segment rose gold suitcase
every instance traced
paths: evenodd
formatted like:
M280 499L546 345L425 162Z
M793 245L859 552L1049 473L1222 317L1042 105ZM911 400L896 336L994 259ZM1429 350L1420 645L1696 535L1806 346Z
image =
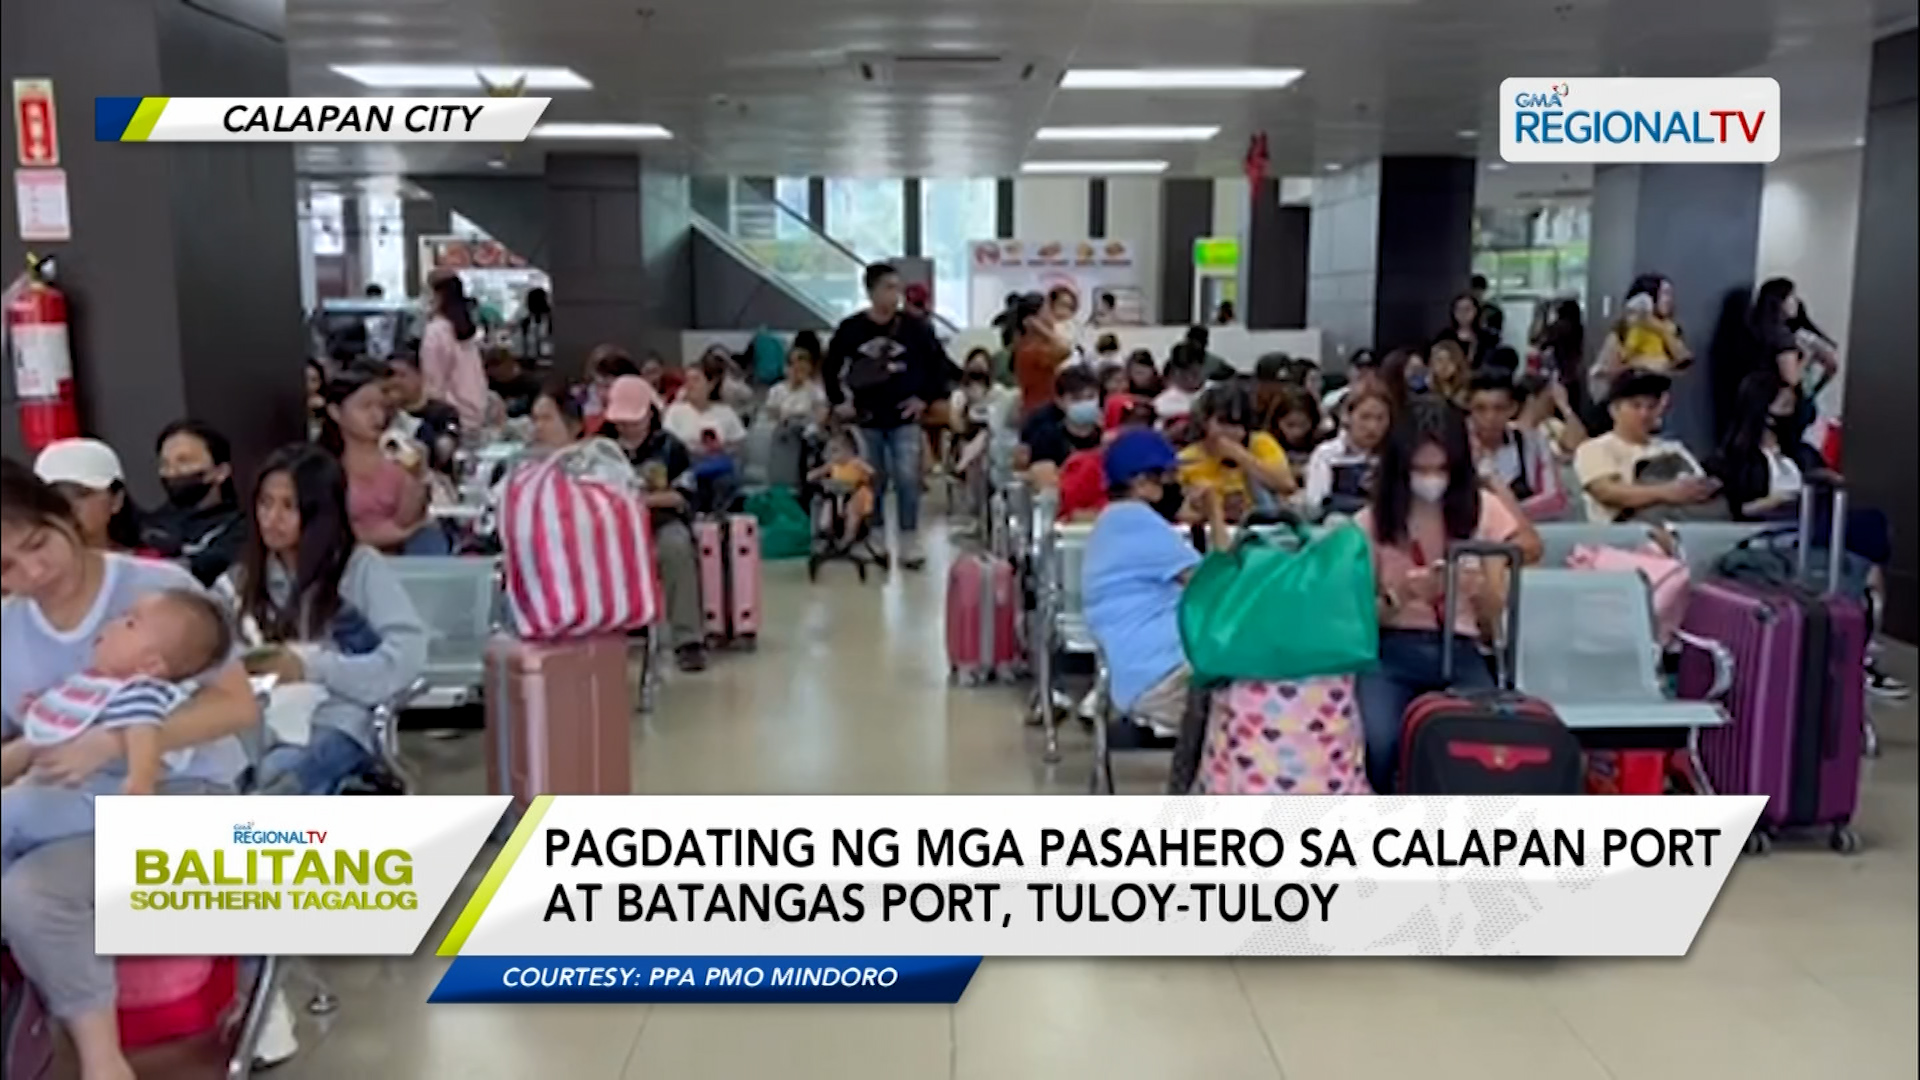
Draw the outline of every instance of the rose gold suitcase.
M516 810L523 810L534 796L544 794L629 794L631 790L631 722L634 712L628 676L628 643L625 636L601 636L538 644L499 635L490 643L486 656L486 748L489 791L512 795Z

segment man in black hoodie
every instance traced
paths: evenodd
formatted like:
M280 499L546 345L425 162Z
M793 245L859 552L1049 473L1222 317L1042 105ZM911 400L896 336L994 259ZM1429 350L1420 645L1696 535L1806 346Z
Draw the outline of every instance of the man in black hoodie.
M866 268L864 280L870 306L842 321L829 343L823 374L826 392L837 416L854 422L859 428L864 455L877 474L876 522L884 511L886 488L894 487L899 508L900 564L907 569L920 569L926 561L917 535L923 441L919 420L930 403L947 399L951 364L928 322L901 309L902 284L895 267L879 262Z

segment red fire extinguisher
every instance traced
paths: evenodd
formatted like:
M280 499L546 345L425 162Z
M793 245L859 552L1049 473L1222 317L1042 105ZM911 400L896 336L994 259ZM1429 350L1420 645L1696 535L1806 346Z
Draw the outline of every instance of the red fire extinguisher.
M9 286L5 295L6 350L13 367L23 443L30 454L57 440L78 436L79 427L65 296L54 284L54 264L50 258L43 260L28 256L28 269Z

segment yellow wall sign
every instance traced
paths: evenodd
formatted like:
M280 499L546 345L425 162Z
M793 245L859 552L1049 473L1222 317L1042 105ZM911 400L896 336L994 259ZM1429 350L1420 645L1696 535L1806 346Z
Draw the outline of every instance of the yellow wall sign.
M1201 237L1195 239L1193 245L1193 264L1196 270L1209 273L1237 273L1240 261L1240 240L1234 237Z

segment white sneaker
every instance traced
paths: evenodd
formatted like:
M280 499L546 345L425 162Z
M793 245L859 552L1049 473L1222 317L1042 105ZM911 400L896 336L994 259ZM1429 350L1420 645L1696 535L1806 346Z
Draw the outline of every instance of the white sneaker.
M898 562L904 568L910 570L922 569L926 563L926 558L918 533L908 533L900 535L898 543Z
M268 1067L288 1061L298 1052L299 1046L295 1032L294 1019L283 989L277 989L270 998L254 1051L255 1064L260 1067Z

